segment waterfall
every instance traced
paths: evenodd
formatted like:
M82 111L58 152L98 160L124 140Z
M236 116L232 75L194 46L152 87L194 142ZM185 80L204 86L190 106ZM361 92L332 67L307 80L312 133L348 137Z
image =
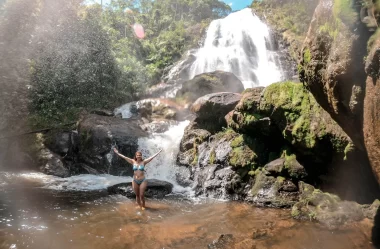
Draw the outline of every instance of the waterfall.
M187 70L188 79L192 79L193 77L202 73L220 70L234 73L242 82L245 88L249 88L257 86L266 86L272 83L283 80L284 76L280 67L280 63L277 52L273 51L271 38L268 26L260 20L257 16L253 14L251 9L247 8L233 13L222 19L212 21L207 31L204 45L193 54L195 60ZM175 66L173 70L179 70Z
M179 146L184 133L185 128L189 123L189 121L181 121L178 125L174 125L169 128L169 130L163 133L154 133L148 137L140 138L138 142L139 149L142 153L144 158L148 157L156 153L160 149L164 149L161 153L147 165L146 170L146 177L149 178L159 179L173 183L174 187L174 192L182 192L181 187L177 183L176 179L176 175L180 169L176 164L176 160L179 150Z

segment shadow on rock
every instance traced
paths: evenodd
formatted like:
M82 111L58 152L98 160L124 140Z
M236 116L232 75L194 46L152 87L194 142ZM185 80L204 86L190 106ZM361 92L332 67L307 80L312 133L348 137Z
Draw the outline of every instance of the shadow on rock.
M374 219L374 225L372 229L372 241L375 248L380 249L380 206L377 210L377 212Z

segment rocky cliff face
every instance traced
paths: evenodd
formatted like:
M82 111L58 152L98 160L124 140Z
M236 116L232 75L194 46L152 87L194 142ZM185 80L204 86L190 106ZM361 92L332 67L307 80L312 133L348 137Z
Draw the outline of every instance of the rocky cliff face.
M380 165L379 154L380 148L379 125L379 115L378 106L380 102L379 97L379 87L377 86L379 66L378 48L380 43L376 41L376 37L372 38L372 44L368 43L372 34L366 21L369 17L360 18L359 13L363 14L362 1L350 1L345 4L331 0L320 0L315 12L306 38L302 49L299 66L300 77L315 97L318 102L332 117L352 139L356 147L367 152L371 166L379 182L380 179ZM368 57L367 44L372 46Z
M367 77L365 87L365 94L363 110L363 131L365 146L374 172L380 182L380 112L380 82L379 78L380 68L380 39L377 39L373 45L370 52L366 62L366 69Z

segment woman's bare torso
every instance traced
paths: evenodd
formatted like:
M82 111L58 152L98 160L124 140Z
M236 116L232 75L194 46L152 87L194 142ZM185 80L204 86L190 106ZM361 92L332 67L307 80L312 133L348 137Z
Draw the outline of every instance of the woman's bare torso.
M142 179L146 176L145 175L144 171L139 170L135 170L134 173L134 179ZM138 165L136 166L143 165L144 165L145 168L144 162L143 161L139 162L138 162L134 160L133 163L132 168L134 164L135 165Z

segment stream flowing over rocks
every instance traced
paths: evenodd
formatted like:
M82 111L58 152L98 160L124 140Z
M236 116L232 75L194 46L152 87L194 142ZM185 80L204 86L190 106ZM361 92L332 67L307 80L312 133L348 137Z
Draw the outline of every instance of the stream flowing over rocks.
M320 18L329 20L329 10L324 4L329 0L321 0L316 12L302 51L308 55L301 60L300 76L303 83L286 81L292 74L281 72L281 58L292 62L288 54L279 52L280 45L271 40L274 36L250 9L235 13L223 20L214 21L210 26L203 46L173 67L164 78L166 82L150 89L143 99L120 106L113 111L95 110L82 116L77 125L77 129L39 134L37 148L42 172L59 177L72 177L83 174L101 175L106 174L127 178L106 185L108 194L120 194L129 198L135 198L131 185L132 168L122 159L114 154L113 148L117 148L122 154L132 158L139 149L145 158L162 148L164 152L147 166L148 187L145 196L160 199L174 194L213 199L241 201L259 206L282 208L292 208L291 214L295 219L314 220L331 229L368 218L373 220L380 203L376 200L380 192L371 174L365 167L367 158L363 151L370 140L363 140L363 134L354 132L361 126L360 119L363 97L359 88L353 83L350 97L348 102L340 102L339 98L348 91L334 92L335 88L343 87L340 81L359 79L363 72L351 71L342 78L337 77L342 73L333 63L336 53L331 51L332 58L320 64L318 54L323 47L325 53L338 47L331 38L328 44L321 44L320 33L313 37ZM229 50L240 45L245 57L229 57ZM233 30L225 23L230 20L248 22L239 29ZM361 39L347 40L348 30L337 37L355 45ZM259 28L255 34L249 26L249 20ZM322 82L326 77L339 84ZM326 69L323 76L318 67L322 65ZM347 57L343 62L350 66L350 61ZM367 71L375 66L367 63ZM321 77L311 76L313 70ZM360 172L359 177L355 180L355 172ZM211 50L217 57L209 56Z

